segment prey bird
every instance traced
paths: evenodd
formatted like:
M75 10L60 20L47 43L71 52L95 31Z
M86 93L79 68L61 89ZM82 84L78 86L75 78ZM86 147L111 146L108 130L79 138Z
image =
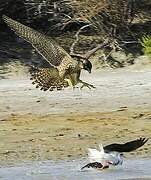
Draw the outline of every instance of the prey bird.
M110 165L114 165L114 166L118 165L122 165L123 161L124 154L122 153L126 152L130 152L135 150L139 148L145 144L148 140L147 138L142 138L132 141L130 141L124 144L118 144L116 143L108 145L104 147L101 145L99 146L100 150L93 149L89 148L88 151L88 157L90 161L90 163L81 168L81 170L85 168L91 168L102 169L109 168Z
M60 46L51 38L37 31L18 22L4 15L3 14L3 19L12 30L18 35L26 41L30 43L42 56L50 65L51 67L46 68L42 68L34 67L32 68L31 77L32 75L33 84L37 84L36 88L37 87L41 87L40 88L45 91L48 90L52 91L56 89L60 90L68 86L75 87L76 84L80 83L82 84L81 89L85 86L89 88L96 88L92 85L82 81L80 78L81 71L82 69L87 70L90 74L91 72L92 66L91 62L87 59L74 59Z

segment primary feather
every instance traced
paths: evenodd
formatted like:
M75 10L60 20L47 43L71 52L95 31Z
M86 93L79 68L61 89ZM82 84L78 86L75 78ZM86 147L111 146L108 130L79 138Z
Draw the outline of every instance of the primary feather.
M73 60L69 54L61 47L54 41L49 37L33 29L18 22L4 15L3 14L3 18L4 20L13 31L14 29L14 32L28 42L44 57L46 61L52 65L52 66L57 67L62 63L65 57L66 57L66 61L70 61L71 64Z
M106 151L111 151L124 152L128 152L133 151L139 148L145 144L148 140L148 138L141 138L136 140L135 140L127 142L128 143L121 144L115 143L105 146L104 149Z
M37 50L39 54L41 54L48 63L55 68L57 68L61 77L63 77L66 75L66 71L70 72L74 71L74 68L76 68L78 64L78 62L71 57L68 53L51 38L31 28L8 17L4 15L3 14L3 18L4 20L11 29L18 35L28 42Z

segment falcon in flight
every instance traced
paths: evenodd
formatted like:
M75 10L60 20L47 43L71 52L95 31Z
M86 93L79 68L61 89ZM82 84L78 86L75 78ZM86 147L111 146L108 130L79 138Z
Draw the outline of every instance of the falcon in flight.
M90 73L91 73L92 65L90 61L86 59L80 59L76 60L74 59L61 47L51 38L37 31L18 22L4 15L3 14L3 18L5 22L14 32L32 45L45 60L49 63L51 67L45 68L32 67L32 71L31 74L33 82L33 84L37 84L36 88L37 87L41 87L40 88L45 91L48 90L52 91L56 89L59 90L69 86L73 87L77 84L80 83L82 84L81 89L85 86L89 88L96 88L92 85L87 83L80 80L80 76L81 72L82 69L86 70Z
M88 157L90 161L91 162L81 168L81 170L85 168L91 168L102 169L109 168L109 165L114 165L114 166L118 165L122 165L123 161L123 156L124 158L123 152L130 152L135 150L139 148L145 144L148 140L147 138L141 138L136 140L127 142L128 143L120 144L115 143L105 146L104 148L101 144L99 147L100 147L100 151L98 150L89 148L88 151Z

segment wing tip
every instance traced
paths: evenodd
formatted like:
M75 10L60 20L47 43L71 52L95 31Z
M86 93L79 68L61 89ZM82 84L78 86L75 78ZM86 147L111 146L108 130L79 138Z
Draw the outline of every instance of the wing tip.
M11 18L4 14L2 16L3 21L9 26L10 26L10 24L14 21L16 20L11 19Z
M10 18L4 14L3 13L2 18L5 22Z
M150 139L147 137L140 137L139 141L141 141L143 145Z

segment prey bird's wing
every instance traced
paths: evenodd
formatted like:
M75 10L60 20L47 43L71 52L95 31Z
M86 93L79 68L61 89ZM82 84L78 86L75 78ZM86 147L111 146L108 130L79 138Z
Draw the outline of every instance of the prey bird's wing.
M64 61L68 61L64 64L68 65L73 63L73 60L69 54L61 47L54 41L49 37L35 30L20 23L4 15L3 14L3 18L4 20L7 24L15 33L21 37L26 41L32 44L33 47L47 60L49 64L56 68L61 65L61 63Z
M124 144L118 144L116 143L105 146L104 149L106 152L109 151L125 152L128 152L133 151L139 148L145 144L148 140L147 138L142 138L132 141L130 141Z
M95 149L93 149L89 148L88 151L88 157L91 163L92 162L102 162L102 160L104 156L103 157L104 153L102 153L102 152Z
M94 163L89 163L81 168L82 171L84 168L94 168L99 169L103 168L103 165L101 163L97 162L92 162ZM106 168L108 168L107 166Z

